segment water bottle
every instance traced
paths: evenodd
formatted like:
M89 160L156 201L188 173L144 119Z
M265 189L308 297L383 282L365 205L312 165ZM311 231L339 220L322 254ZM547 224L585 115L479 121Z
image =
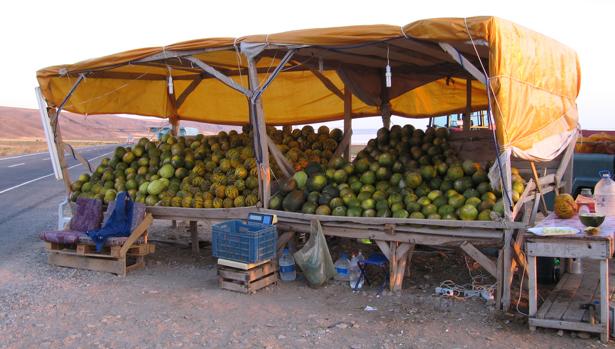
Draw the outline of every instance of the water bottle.
M296 277L295 264L293 256L289 252L288 248L285 248L282 254L279 259L279 269L280 277L282 281L294 281Z
M361 273L360 269L358 265L359 260L358 256L353 255L349 265L349 284L352 289L355 290L362 288L364 281L361 277Z
M341 253L340 257L338 259L335 263L335 271L336 269L335 279L339 281L349 281L349 272L350 262L347 257L346 253Z
M615 182L611 179L611 175L609 171L600 171L601 180L596 184L594 191L595 207L596 213L601 214L607 216L615 216Z

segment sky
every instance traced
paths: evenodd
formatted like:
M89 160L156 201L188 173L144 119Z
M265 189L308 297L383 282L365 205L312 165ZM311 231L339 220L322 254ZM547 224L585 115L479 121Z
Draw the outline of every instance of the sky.
M615 0L553 1L524 0L506 1L441 0L437 1L359 1L311 0L306 2L284 1L139 1L135 0L75 1L62 0L46 1L18 0L2 3L0 14L0 65L3 69L0 86L0 106L38 108L33 90L36 85L35 72L42 67L75 62L135 48L165 45L181 41L210 37L236 37L253 34L263 34L305 28L368 24L404 25L416 20L437 17L466 17L484 15L493 15L507 19L551 37L576 50L581 62L581 90L577 101L582 129L615 130L615 123L609 119L615 115L613 85L615 78L611 62L615 60L613 15L615 11ZM379 127L376 120L369 119L355 125L359 127Z

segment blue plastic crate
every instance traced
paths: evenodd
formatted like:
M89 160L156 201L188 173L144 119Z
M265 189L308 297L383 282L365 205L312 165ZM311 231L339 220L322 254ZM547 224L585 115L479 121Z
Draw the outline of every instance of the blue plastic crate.
M212 251L214 257L232 260L247 263L255 263L266 260L275 258L277 239L277 230L275 226L262 224L261 223L245 222L241 220L230 220L212 226Z

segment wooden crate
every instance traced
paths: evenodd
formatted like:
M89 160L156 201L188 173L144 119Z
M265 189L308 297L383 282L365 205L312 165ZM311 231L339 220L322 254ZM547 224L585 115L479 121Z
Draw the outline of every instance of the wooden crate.
M269 260L267 263L261 264L247 270L240 269L218 264L218 275L220 288L247 294L251 294L263 288L271 285L277 283L278 279L278 268L277 264Z

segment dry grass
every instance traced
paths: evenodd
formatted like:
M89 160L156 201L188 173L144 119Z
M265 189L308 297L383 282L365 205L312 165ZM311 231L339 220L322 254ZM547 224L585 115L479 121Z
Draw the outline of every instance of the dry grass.
M8 156L41 152L48 151L46 140L38 138L27 139L6 139L0 138L0 156ZM94 145L116 143L114 142L99 141L79 140L73 141L69 140L65 142L74 147L80 147Z

